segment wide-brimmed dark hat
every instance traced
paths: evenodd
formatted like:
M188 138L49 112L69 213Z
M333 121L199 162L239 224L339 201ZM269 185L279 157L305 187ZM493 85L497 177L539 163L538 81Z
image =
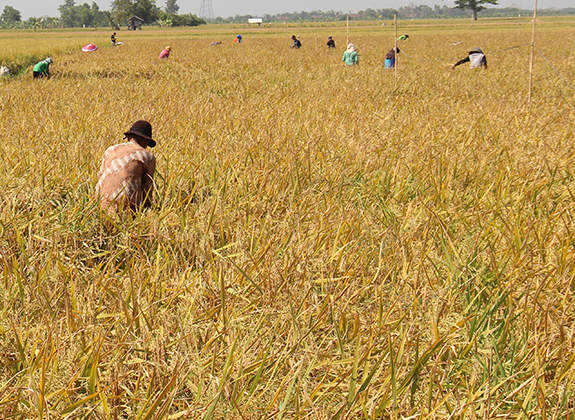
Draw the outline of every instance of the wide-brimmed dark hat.
M477 47L478 48L475 48L470 51L469 50L469 54L479 53L483 54L483 50L482 52L481 48Z
M130 134L136 135L149 140L148 147L152 148L156 146L156 141L152 139L152 125L148 122L143 120L139 120L134 123L130 130L124 133L125 136L128 136Z

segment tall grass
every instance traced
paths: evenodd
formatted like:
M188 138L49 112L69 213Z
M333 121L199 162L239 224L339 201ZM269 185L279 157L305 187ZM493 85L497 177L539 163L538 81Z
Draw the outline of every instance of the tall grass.
M208 47L209 39L170 35L173 56L167 61L156 60L167 39L135 36L121 48L103 48L92 54L55 55L51 80L33 80L27 75L2 83L0 102L0 412L7 418L236 418L240 419L511 418L563 419L573 411L574 311L571 302L575 278L573 200L575 185L573 165L574 95L540 59L536 63L534 104L526 106L529 51L525 47L489 56L489 52L530 41L530 32L517 29L490 31L476 29L433 33L417 32L402 47L410 56L444 61L412 60L400 55L400 78L382 69L384 54L393 46L377 32L351 35L360 52L360 67L344 68L341 62L345 32L333 33L339 49L325 52L322 33L317 51L313 32L302 33L303 50L289 49L289 33L245 37L245 44ZM154 209L109 220L92 197L101 156L136 119L147 119L153 124L158 164ZM541 31L542 50L571 81L574 75L569 56L574 46L568 27ZM489 69L482 72L448 66L478 45L488 53Z

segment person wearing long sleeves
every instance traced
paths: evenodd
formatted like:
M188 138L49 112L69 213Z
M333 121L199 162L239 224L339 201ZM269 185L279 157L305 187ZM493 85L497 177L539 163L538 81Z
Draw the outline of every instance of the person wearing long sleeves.
M347 48L343 55L342 61L343 61L346 66L350 66L357 65L359 64L358 53L356 48L354 44L350 43Z
M49 78L50 76L49 71L49 67L53 62L52 58L50 57L49 57L42 61L41 61L34 66L33 71L33 78L42 78L44 77Z
M145 148L150 147L155 147L156 141L152 139L152 126L148 121L139 120L133 124L129 131L124 133L127 142L110 146L105 152L101 165L96 188L102 210L109 214L128 209L135 211L142 207L150 207L151 203L153 184L153 179L156 166L156 160L154 155Z
M170 58L169 57L171 50L171 46L167 46L161 53L160 52L159 59L168 58Z
M470 69L477 68L487 68L487 63L486 56L480 48L474 48L473 50L469 51L468 56L454 64L453 67L454 68L464 63L470 62Z
M395 67L396 55L396 48L394 47L386 54L385 59L385 67L386 69L390 69ZM400 53L400 49L398 47L397 50L397 54Z
M293 43L291 46L293 48L298 49L302 47L302 44L300 40L294 35L292 35L292 39Z

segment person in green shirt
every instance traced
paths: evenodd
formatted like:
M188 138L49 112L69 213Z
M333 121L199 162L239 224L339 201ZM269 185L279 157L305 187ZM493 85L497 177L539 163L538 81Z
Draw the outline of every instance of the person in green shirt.
M358 64L359 64L358 59L358 53L354 44L350 43L347 48L347 49L344 53L342 62L343 61L347 66L352 66Z
M406 40L410 37L406 34L402 35L397 38L397 40L402 41Z
M36 64L33 69L33 77L36 78L43 78L45 75L46 79L50 77L49 72L49 66L53 61L51 57L48 57L48 58Z

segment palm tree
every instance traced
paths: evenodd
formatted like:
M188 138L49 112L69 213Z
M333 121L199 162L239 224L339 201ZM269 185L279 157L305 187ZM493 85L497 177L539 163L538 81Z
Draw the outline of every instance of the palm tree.
M29 20L29 22L34 31L40 26L40 21L35 17L31 17Z
M171 26L172 24L172 20L169 18L165 18L167 19L158 19L157 21L158 25L162 28L165 26Z
M104 12L106 16L106 20L108 25L112 30L117 29L117 26L115 22L113 14L109 11L104 11Z

